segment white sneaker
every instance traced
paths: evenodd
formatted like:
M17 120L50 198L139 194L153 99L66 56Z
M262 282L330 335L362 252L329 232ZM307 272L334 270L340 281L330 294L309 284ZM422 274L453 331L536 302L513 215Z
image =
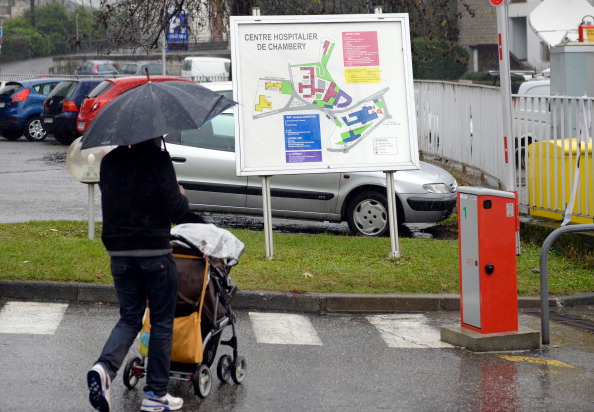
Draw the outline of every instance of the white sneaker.
M97 410L101 412L109 412L111 405L110 391L111 387L111 379L105 368L102 364L98 363L97 362L87 374L87 380L89 391L89 400L92 406Z
M153 392L149 391L144 394L143 403L142 401L141 411L155 412L168 411L173 411L181 409L183 405L183 399L173 396L168 393L164 396L160 397L155 396Z

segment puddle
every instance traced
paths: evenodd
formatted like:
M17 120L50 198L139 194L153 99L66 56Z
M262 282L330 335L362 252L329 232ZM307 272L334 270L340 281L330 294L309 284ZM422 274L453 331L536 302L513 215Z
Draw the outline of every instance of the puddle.
M58 152L54 152L56 153L51 153L44 156L42 160L48 165L61 165L66 163L66 153Z

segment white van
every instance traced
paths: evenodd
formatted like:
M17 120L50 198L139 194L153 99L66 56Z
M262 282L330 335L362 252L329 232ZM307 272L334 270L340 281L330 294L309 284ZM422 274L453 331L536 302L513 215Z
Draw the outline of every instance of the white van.
M217 81L225 81L229 80L231 60L227 58L213 57L187 57L183 59L181 76L190 78L194 81L204 81L208 82Z
M515 140L514 144L515 152L516 165L520 167L524 168L526 164L527 147L547 135L547 129L551 124L551 116L549 104L550 88L550 78L538 80L530 80L522 83L519 88L517 94L513 96L514 109L513 110L513 124Z

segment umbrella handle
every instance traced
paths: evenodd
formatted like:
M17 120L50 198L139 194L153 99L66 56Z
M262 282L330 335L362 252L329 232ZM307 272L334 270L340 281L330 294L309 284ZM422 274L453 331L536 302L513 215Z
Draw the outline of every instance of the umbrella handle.
M145 71L147 78L147 83L151 83L151 81L149 73L148 67L145 67Z

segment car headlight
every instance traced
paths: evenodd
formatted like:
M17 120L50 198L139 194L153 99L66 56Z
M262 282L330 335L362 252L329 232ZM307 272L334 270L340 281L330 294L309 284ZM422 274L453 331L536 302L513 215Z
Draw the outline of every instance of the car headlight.
M425 190L431 193L438 193L442 194L451 193L450 188L449 186L443 183L433 183L431 184L424 184L423 187Z

